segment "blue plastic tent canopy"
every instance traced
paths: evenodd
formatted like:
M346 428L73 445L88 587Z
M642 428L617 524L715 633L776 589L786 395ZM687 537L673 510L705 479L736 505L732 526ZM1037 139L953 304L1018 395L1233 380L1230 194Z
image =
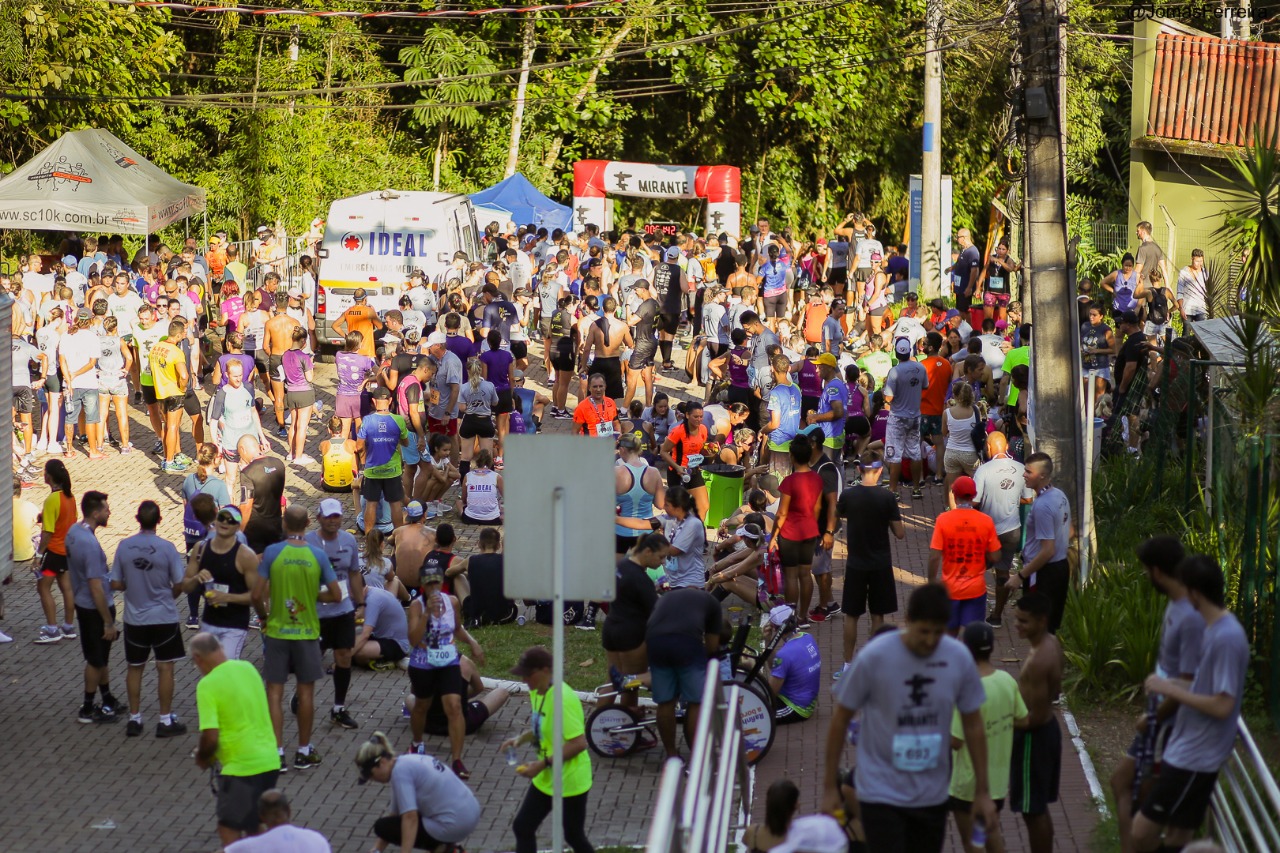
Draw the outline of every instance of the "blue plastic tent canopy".
M560 228L566 230L572 229L572 212L569 206L556 203L536 189L528 179L518 173L493 186L469 196L474 206L510 210L512 220L518 225L532 224L550 229ZM481 230L488 222L479 223Z

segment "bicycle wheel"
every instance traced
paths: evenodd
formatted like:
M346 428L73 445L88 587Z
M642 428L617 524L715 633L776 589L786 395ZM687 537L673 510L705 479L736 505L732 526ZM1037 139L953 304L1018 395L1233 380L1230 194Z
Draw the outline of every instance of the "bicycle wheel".
M740 684L739 705L740 728L742 733L744 757L748 765L755 765L767 754L773 742L776 728L772 705L758 689L749 684Z
M614 705L598 708L590 714L586 721L585 732L589 747L594 752L602 757L615 758L630 754L638 747L640 726L637 717L626 708Z
M757 673L752 677L749 670L734 670L733 675L733 682L753 688L767 700L771 711L776 707L776 699L763 673Z

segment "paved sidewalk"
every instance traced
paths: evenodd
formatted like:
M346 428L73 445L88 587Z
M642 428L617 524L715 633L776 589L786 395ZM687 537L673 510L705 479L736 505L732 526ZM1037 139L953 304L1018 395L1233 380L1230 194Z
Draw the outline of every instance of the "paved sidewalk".
M779 727L771 752L757 768L754 807L757 821L763 817L766 791L771 783L782 777L791 777L801 789L800 812L811 813L820 807L825 742L832 706L830 699L821 700L815 718L803 724ZM925 501L912 501L902 509L908 535L901 541L891 538L900 609L888 621L901 622L905 616L906 603L912 589L925 582L933 520L946 507L942 487L925 487ZM1063 751L1059 801L1051 809L1055 830L1055 850L1086 852L1099 816L1066 726L1063 722ZM1016 635L1010 606L1002 627L996 629L996 647L992 656L993 663L1017 676L1020 662L1029 646ZM843 614L825 623L814 623L811 632L817 638L822 652L824 684L830 685L833 668L840 665L842 654L841 634ZM1030 850L1022 820L1005 809L1001 816L1001 827L1009 853ZM839 602L843 571L843 542L836 549L836 598ZM963 848L952 821L947 850L962 853ZM867 639L869 619L864 615L859 626L859 649ZM845 763L852 764L853 751L846 750Z

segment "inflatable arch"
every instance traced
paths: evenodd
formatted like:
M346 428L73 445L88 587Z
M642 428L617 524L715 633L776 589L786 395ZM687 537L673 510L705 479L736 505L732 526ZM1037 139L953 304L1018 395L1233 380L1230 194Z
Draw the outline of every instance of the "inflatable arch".
M597 160L583 160L574 164L573 220L575 228L580 230L588 223L596 223L604 230L612 230L612 206L606 202L609 195L616 195L658 198L706 199L705 226L708 235L729 234L737 237L741 234L740 169L730 166L681 166Z

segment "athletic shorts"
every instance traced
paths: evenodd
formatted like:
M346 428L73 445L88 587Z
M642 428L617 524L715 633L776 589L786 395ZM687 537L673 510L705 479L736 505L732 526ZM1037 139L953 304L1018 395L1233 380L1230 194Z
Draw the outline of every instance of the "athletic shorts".
M866 840L866 849L870 851L900 851L907 853L918 851L939 851L943 849L948 827L948 811L946 802L930 807L902 807L862 801L859 806Z
M563 337L552 343L551 363L554 370L559 371L574 371L574 357L571 338Z
M365 475L362 479L360 489L360 494L367 502L376 504L379 500L384 499L389 503L403 502L404 492L402 479L398 476L386 478L376 478Z
M162 407L162 411L167 414L182 411L184 400L183 396L173 396L159 400Z
M1153 787L1141 807L1141 813L1152 821L1164 826L1195 830L1203 823L1217 779L1217 773L1187 771L1165 763L1156 777Z
M267 368L268 366L267 378L273 382L283 382L280 371L282 366L282 355L267 355Z
M272 770L264 773L247 776L219 776L216 809L217 823L228 828L254 834L260 829L259 800L262 794L276 786L280 770Z
M96 608L83 608L76 605L75 610L79 640L84 660L88 666L100 668L108 666L110 651L113 641L104 639L103 635L105 628L104 620ZM114 622L116 610L114 606L110 606L109 611Z
M65 554L58 554L49 550L45 550L40 567L42 577L55 577L66 572L68 568L67 558Z
M650 666L652 699L657 703L662 704L680 699L688 703L700 703L703 692L707 669L705 652L700 643L679 635L662 634L646 638Z
M46 393L55 394L60 394L62 390L62 384L61 379L56 369L55 369L47 375L43 386Z
M229 659L240 659L242 655L244 646L248 633L248 629L211 625L202 620L200 630L214 635L219 641L225 653Z
M888 308L887 304L879 307L869 309L868 312L869 316L878 318L883 317Z
M784 292L775 296L767 296L763 297L764 307L764 314L766 318L782 318L786 316L788 297L787 293Z
M340 650L344 649L349 650L354 648L356 635L355 615L354 611L343 614L319 619L320 631L319 646L322 652L328 649Z
M270 637L263 634L263 671L264 681L269 684L283 684L287 682L292 671L298 683L313 683L323 678L322 654L318 640L288 640Z
M918 461L920 457L920 420L918 416L902 416L890 414L886 425L885 446L885 461L891 463L899 463L904 459Z
M921 415L920 420L920 429L922 436L933 437L942 435L942 415Z
M1163 754L1164 748L1171 733L1175 717L1170 717L1163 720L1158 720L1154 723L1155 731L1153 737L1150 731L1136 733L1126 753L1130 757L1135 759L1135 766L1139 764L1138 759L1142 757L1141 766L1137 768L1145 775L1151 772L1156 756Z
M993 566L997 579L1007 579L1012 566L1013 558L1021 551L1022 537L1021 527L998 535L1001 546L1000 556Z
M96 424L100 422L99 401L99 393L97 389L71 389L68 394L64 394L64 408L67 424L73 424L78 420L79 414L83 412L86 424Z
M145 625L131 625L125 622L123 633L126 662L131 666L143 666L154 652L157 663L166 663L178 661L185 657L185 649L180 625L176 622L169 624Z
M410 429L408 437L408 443L400 447L403 465L408 466L416 465L422 461L422 457L418 447L418 435Z
M628 368L632 370L643 370L654 365L657 348L656 343L646 342L639 342L632 351L627 364Z
M494 414L506 414L512 412L514 408L513 395L512 389L497 390L498 403L493 407Z
M398 642L394 639L382 638L374 636L370 638L379 644L380 652L380 659L392 662L397 662L405 658L407 654Z
M815 547L819 540L817 536L801 540L792 540L778 535L778 553L782 567L794 567L812 564Z
M873 272L872 267L860 267L855 270L855 281L864 284L871 279Z
M126 380L122 377L104 381L100 379L99 394L111 397L125 397L128 393L128 385Z
M490 718L490 711L483 702L475 700L463 704L463 712L466 728L465 735L472 735ZM425 732L434 736L448 736L447 716L442 725L439 718L433 715L428 715Z
M706 487L706 482L699 468L689 471L689 480L686 484L681 476L677 475L674 470L668 472L667 477L667 487L670 488L681 486L688 490Z
M361 403L361 399L359 395L339 395L336 397L335 412L336 416L340 418L354 419L362 417Z
M950 615L948 622L948 628L953 631L976 621L983 621L986 615L986 593L980 596L967 599L952 599Z
M510 352L516 360L527 359L528 356L527 341L513 340L510 343Z
M1050 804L1058 800L1062 745L1061 731L1056 715L1045 723L1032 729L1015 729L1010 778L1010 800L1012 811L1026 815L1037 815L1046 813Z
M17 387L13 389L13 408L20 414L31 414L35 412L36 408L36 399L34 391L29 387Z
M898 612L898 598L892 568L888 567L868 571L858 570L847 566L842 597L842 609L845 614L856 617L868 612L874 615L883 615Z
M299 410L309 408L315 405L316 399L315 391L312 389L304 389L306 390L286 391L285 396L285 408L289 410Z
M848 271L847 267L834 267L828 273L828 284L835 286L836 284L843 288L848 282Z
M458 436L463 439L480 438L493 439L496 435L495 425L489 416L475 415L466 415L461 421L458 431Z
M961 475L972 476L976 470L980 461L977 453L972 451L945 449L943 456L943 472L948 475Z
M622 372L620 358L616 356L598 357L588 366L588 375L599 373L606 379L606 396L613 398L620 398L626 393L622 378Z
M778 698L774 713L774 721L776 725L785 725L794 723L803 722L811 717L802 714L799 710Z
M429 669L410 666L409 673L412 695L417 699L438 698L447 695L465 695L466 683L461 674L460 664Z
M430 415L428 415L428 429L430 434L436 434L450 436L450 437L458 435L458 419L452 418L442 420L438 420Z
M864 415L859 414L846 418L845 425L845 432L846 436L851 435L859 437L863 437L869 435L871 430L871 425L869 419Z
M658 331L670 335L674 335L678 329L681 316L678 312L672 316L664 312L658 315L657 322Z
M141 385L141 391L143 398L143 403L149 406L157 404L159 401L156 395L154 384L141 384Z
M983 305L989 307L1006 307L1010 301L1010 294L1004 293L993 293L989 291L984 291L983 296Z
M539 318L538 330L540 335L543 338L544 342L550 340L552 336L551 331L551 318L548 316Z

